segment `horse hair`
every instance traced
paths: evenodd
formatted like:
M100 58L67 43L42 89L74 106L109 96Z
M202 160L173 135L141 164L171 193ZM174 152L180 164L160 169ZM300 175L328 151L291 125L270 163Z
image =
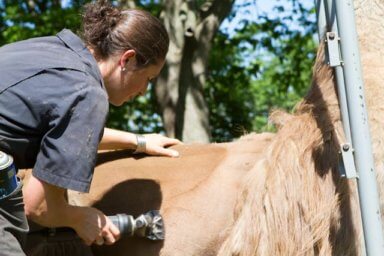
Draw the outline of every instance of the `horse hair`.
M360 221L359 216L354 215L358 206L354 183L341 177L338 171L339 153L339 145L344 139L333 72L324 62L324 47L321 43L313 70L312 85L307 95L296 106L292 115L281 111L272 112L271 119L276 125L278 129L276 136L266 150L264 156L245 177L243 189L237 203L233 225L228 230L228 235L221 247L218 255L222 256L231 255L247 256L256 255L359 255L360 247L359 233L357 229Z

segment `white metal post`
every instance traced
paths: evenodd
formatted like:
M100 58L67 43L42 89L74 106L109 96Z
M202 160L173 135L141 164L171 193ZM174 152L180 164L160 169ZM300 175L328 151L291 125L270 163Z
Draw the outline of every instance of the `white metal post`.
M356 28L355 23L353 0L334 0L336 9L336 17L341 40L340 41L341 55L344 63L343 67L348 107L350 115L350 120L352 140L354 147L354 151L355 163L359 174L358 185L360 204L367 255L384 256L384 241L382 232L382 228L379 198L376 179L369 127L364 92L364 88Z
M384 255L384 243L381 220L380 207L371 144L370 134L364 94L364 88L356 30L353 4L352 0L316 0L315 2L317 11L319 32L324 34L323 30L326 26L326 31L330 31L334 37L338 40L340 34L340 54L341 60L340 65L334 64L339 96L339 100L344 128L347 140L353 145L354 153L353 157L359 177L357 181L364 235L365 249L367 255L381 256Z

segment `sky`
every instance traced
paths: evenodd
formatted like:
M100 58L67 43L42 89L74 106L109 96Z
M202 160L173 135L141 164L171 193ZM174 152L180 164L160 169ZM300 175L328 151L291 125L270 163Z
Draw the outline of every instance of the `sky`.
M276 12L272 11L276 3L286 3L286 0L235 0L235 5L246 5L245 10L241 15L243 15L242 18L247 18L251 20L256 19L259 14L266 13L272 15ZM221 27L223 28L227 28L230 30L234 30L240 18L241 17L237 16L230 22L227 18L222 24ZM314 6L314 0L300 0L300 2L306 6ZM67 6L72 0L61 0L63 6ZM286 6L289 10L289 4L286 4Z
M229 21L228 19L224 20L221 26L221 29L228 29L229 32L234 30L239 24L238 20L246 18L250 20L256 20L259 14L267 14L271 17L277 13L273 9L277 3L282 4L286 3L285 6L288 11L290 8L290 4L285 0L235 0L235 6L244 5L247 6L241 9L245 10L235 16L233 20ZM307 7L311 7L314 6L314 0L300 0L301 3ZM297 25L294 22L290 25L295 26ZM308 17L313 19L316 17Z
M284 5L285 10L291 14L292 5L290 2L292 1L282 0L235 0L235 4L234 8L242 6L237 12L234 18L230 20L225 18L221 25L219 29L231 36L235 34L235 29L243 25L240 21L246 19L252 21L252 20L257 22L258 17L263 14L271 18L278 17L276 16L280 14L273 8L277 5ZM259 57L265 53L264 48L257 48L256 50L252 50L244 52L243 61L243 65L247 66L249 61L255 60L255 56ZM293 21L288 24L293 30L302 31L305 29L297 22L296 22L294 16L292 20ZM313 7L316 1L312 0L300 0L300 3L304 5L304 7L309 8ZM307 18L314 21L316 19L315 14L314 14ZM244 43L243 47L253 49L252 46L248 46ZM283 13L282 16L287 16L287 13ZM317 35L314 35L314 38L317 39ZM259 35L255 35L256 38ZM263 58L268 58L267 56Z

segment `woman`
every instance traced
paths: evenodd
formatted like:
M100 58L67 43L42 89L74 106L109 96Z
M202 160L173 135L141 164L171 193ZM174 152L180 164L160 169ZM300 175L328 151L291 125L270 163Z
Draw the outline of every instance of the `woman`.
M125 148L152 155L178 156L178 152L165 148L181 142L158 134L140 135L104 128L109 102L117 106L145 92L149 81L157 76L163 66L169 43L168 35L163 25L155 18L146 12L137 10L120 11L104 1L86 5L84 13L82 40L69 30L63 30L55 36L31 39L3 46L0 50L0 150L14 157L14 164L19 168L33 168L32 176L25 188L23 199L21 193L21 185L14 191L0 200L0 251L9 255L24 255L19 243L28 228L25 219L25 215L34 222L47 227L72 227L87 244L113 244L119 237L119 231L103 213L94 208L71 206L65 200L66 189L88 192L91 182L97 149L108 149Z

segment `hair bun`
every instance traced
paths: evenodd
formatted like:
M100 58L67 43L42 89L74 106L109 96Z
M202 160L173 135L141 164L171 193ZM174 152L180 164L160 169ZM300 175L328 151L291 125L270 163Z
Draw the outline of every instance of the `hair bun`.
M100 1L86 5L83 15L83 25L82 38L86 46L91 48L96 59L105 59L113 55L118 54L131 49L136 52L135 57L137 68L143 67L147 65L156 64L160 61L164 60L168 51L169 43L169 38L166 29L160 20L147 11L136 9L129 9L122 11L106 1Z
M83 37L87 39L87 43L93 46L100 47L111 32L117 25L120 21L122 17L121 11L106 0L101 0L96 2L88 4L84 6L83 17Z
M112 5L108 3L100 6L100 11L99 9L100 15L100 19L103 20L108 28L112 29L117 25L121 18L121 11L118 9L112 6Z

